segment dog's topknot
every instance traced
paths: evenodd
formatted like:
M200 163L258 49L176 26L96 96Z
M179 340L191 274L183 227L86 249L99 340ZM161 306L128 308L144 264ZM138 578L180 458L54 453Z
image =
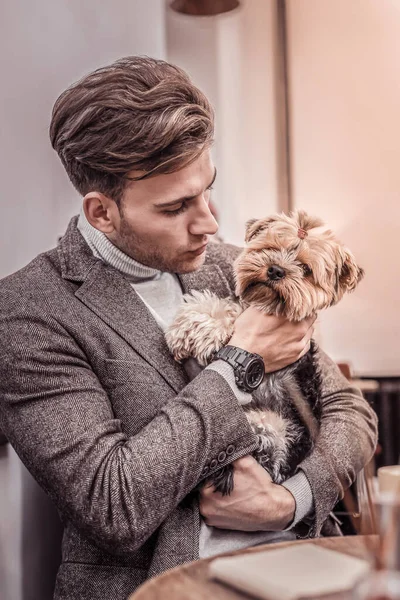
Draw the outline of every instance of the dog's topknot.
M319 218L308 215L304 210L297 210L292 212L291 212L289 216L284 213L272 215L266 218L258 219L250 219L246 224L245 240L247 244L253 239L258 236L258 234L267 229L271 231L275 230L274 224L279 224L280 231L283 223L286 223L288 230L298 237L298 231L299 229L307 232L312 229L324 226L324 222Z

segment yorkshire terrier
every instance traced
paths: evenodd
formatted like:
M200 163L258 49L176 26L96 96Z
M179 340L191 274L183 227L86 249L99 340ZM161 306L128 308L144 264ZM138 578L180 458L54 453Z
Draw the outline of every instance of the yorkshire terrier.
M267 314L284 316L293 321L299 321L339 302L345 293L354 290L364 274L352 254L319 219L308 215L303 211L296 211L289 216L283 213L263 219L253 219L247 223L245 236L246 246L235 262L236 298L220 298L208 291L187 293L173 323L166 332L167 343L175 359L180 362L193 356L202 367L208 365L219 349L228 343L233 333L235 320L247 307L252 306ZM279 371L266 374L262 383L252 395L252 402L243 406L250 424L258 439L258 447L254 456L269 473L273 481L279 484L294 474L297 466L311 451L318 431L321 414L321 375L318 367L316 342L312 341L309 352L295 363ZM220 493L229 494L233 488L233 466L229 465L214 473L208 480Z

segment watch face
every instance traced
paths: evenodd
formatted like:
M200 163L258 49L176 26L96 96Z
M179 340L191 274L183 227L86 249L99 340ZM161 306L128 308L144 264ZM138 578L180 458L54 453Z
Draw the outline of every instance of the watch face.
M246 383L248 387L252 389L256 389L260 384L264 376L265 371L263 361L261 360L255 360L247 367L246 378Z

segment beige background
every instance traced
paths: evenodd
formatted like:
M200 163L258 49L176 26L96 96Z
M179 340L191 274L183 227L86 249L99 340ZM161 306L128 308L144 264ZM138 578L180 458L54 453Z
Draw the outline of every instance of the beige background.
M337 360L350 360L359 375L400 375L399 261L400 255L400 2L393 0L289 0L289 23L293 181L295 204L324 217L351 248L366 271L365 280L352 296L345 298L341 304L321 315L321 335L325 350Z

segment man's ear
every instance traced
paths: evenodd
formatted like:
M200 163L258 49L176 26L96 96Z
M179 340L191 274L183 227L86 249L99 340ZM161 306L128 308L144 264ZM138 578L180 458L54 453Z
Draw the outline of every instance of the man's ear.
M352 253L346 248L341 248L340 251L341 257L343 261L341 269L339 275L339 285L343 292L350 292L354 290L358 284L362 279L364 275L364 270L358 266L354 257Z
M116 222L119 218L119 211L115 202L100 192L93 191L86 194L83 200L83 207L86 218L91 225L98 230L106 234L110 234L114 232Z

